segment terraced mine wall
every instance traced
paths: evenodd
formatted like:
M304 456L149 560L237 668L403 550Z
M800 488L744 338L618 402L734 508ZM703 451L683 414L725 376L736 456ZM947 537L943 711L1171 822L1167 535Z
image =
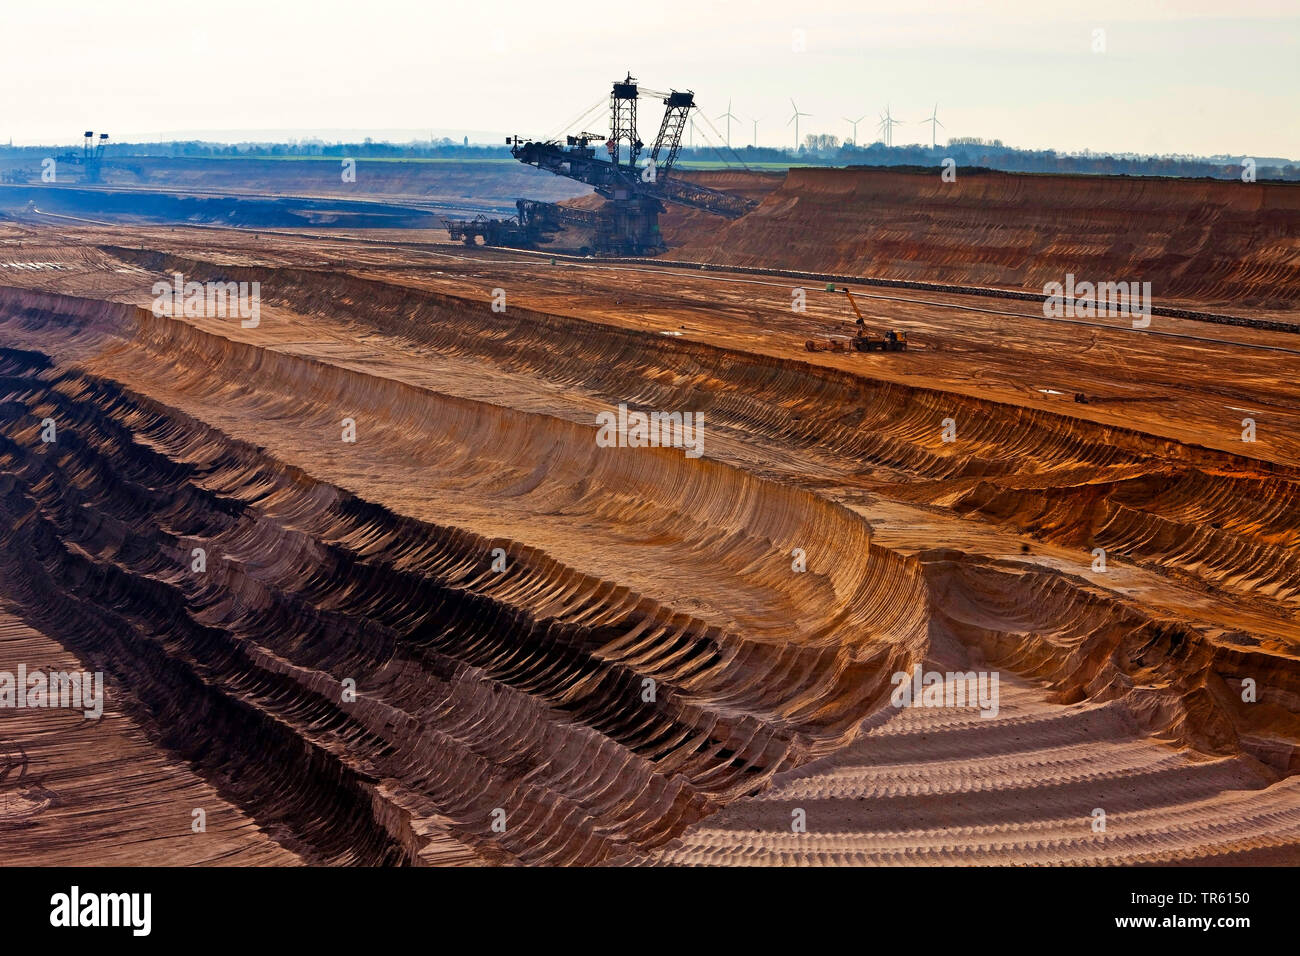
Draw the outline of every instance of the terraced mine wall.
M669 258L934 283L1038 290L1072 272L1079 281L1151 281L1154 298L1194 298L1215 304L1287 309L1300 309L1300 189L1295 184L983 173L944 183L938 173L894 172L886 170L795 168L753 213L671 250Z
M977 286L887 279L872 276L800 271L762 267L726 265L722 263L675 260L672 268L705 272L714 271L785 278L800 282L823 282L831 284L852 284L885 288L965 295L1030 302L1042 305L1049 298L1041 294ZM1152 305L1151 314L1269 331L1300 332L1300 321L1295 322L1237 316L1198 310ZM549 257L565 261L584 262L584 256L544 251L512 250L510 254ZM602 257L601 263L637 265L651 260L634 257Z
M678 521L748 526L780 541L828 537L846 548L830 575L841 598L821 626L784 642L728 631L563 565L525 546L409 519L359 499L119 384L56 365L43 351L3 351L4 592L32 622L108 673L133 699L136 717L304 859L332 863L457 862L598 862L653 847L735 796L841 740L887 697L887 674L907 664L924 642L924 587L914 563L871 545L864 521L798 490L759 489L752 478L711 462L686 482L669 456L593 455L589 433L565 422L541 423L331 366L267 352L127 307L72 298L5 298L6 334L65 339L50 349L71 356L144 344L177 388L202 390L201 403L235 404L251 398L262 414L307 428L322 404L351 403L359 415L397 409L389 447L420 446L428 464L448 462L469 482L467 467L518 481L487 449L507 450L534 471L540 445L600 486L622 489L653 524L656 497L673 494ZM495 808L507 808L512 824L504 842L487 829ZM186 573L194 546L213 556L213 574ZM46 417L60 422L60 441L46 448L36 437ZM495 546L508 551L508 574L488 571ZM356 706L343 704L343 678L357 681ZM718 542L754 559L738 533ZM656 683L652 706L638 704L648 678ZM258 396L241 396L240 382L260 381Z
M713 812L849 741L887 702L890 678L948 643L1041 683L1061 702L1122 701L1148 731L1210 755L1248 755L1277 775L1300 770L1300 695L1293 644L1151 610L1075 575L949 547L908 555L880 545L850 498L870 495L1025 533L1087 553L1094 545L1179 585L1267 609L1281 622L1300 610L1300 476L1295 469L1044 412L515 307L499 316L466 299L331 271L229 266L118 247L122 262L200 280L261 281L268 317L279 308L396 348L408 366L465 367L575 401L568 417L505 393L477 400L381 371L362 354L309 355L231 326L215 331L122 304L0 287L0 402L0 591L27 620L106 673L136 720L303 860L328 863L604 863L649 855ZM670 449L594 449L591 409L619 403L702 411L715 435L706 458L691 462ZM340 408L369 424L364 457L338 455ZM935 422L954 414L966 423L959 449L942 443ZM820 543L807 575L788 573L792 548ZM1268 700L1244 706L1238 690L1247 677L1268 687ZM210 574L190 573L194 547L209 554ZM39 441L46 417L61 424L57 444ZM778 473L771 450L795 457L790 476ZM392 497L377 477L396 476L407 497ZM489 830L496 808L512 820L504 835ZM739 457L748 442L764 452L757 465ZM489 568L496 547L509 557L503 573Z

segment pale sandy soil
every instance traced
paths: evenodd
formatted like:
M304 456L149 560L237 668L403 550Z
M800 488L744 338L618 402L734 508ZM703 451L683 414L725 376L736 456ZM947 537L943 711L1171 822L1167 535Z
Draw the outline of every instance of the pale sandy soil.
M297 865L301 861L258 828L257 824L190 768L163 749L133 720L112 705L123 689L108 688L106 708L98 719L74 710L0 709L0 774L0 825L7 863L72 866L129 865L147 861L167 865ZM16 674L19 664L48 673L81 671L80 662L62 646L0 607L0 671Z

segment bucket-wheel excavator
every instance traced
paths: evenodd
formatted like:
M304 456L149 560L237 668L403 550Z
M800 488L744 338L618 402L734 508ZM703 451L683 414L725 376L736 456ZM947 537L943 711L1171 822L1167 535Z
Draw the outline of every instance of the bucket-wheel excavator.
M103 161L109 137L108 133L100 133L96 144L94 131L85 131L83 135L83 146L80 152L71 150L55 158L61 164L78 165L83 168L82 183L100 183L102 174Z
M758 205L753 201L674 178L673 170L695 101L693 91L655 91L642 88L629 73L624 80L613 83L610 99L610 134L586 133L566 136L564 146L554 140L534 141L512 136L506 142L517 161L590 185L606 201L595 210L582 210L550 203L519 200L520 216L509 220L445 221L453 239L472 244L481 237L485 244L531 248L554 241L555 234L569 227L584 228L590 235L587 252L604 256L651 255L666 249L657 220L667 201L703 209L734 220ZM645 146L637 131L637 105L642 93L661 98L665 111L648 157L641 158ZM609 158L598 155L597 142Z

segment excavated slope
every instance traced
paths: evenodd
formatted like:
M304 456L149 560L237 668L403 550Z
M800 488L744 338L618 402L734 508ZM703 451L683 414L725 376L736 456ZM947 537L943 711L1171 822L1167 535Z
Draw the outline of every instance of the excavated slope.
M959 169L955 182L943 182L939 174L865 169L795 168L755 212L670 251L669 258L1036 291L1072 272L1080 281L1150 281L1154 298L1183 298L1223 304L1300 309L1300 187L1291 184L1012 174Z
M1229 758L1207 760L1149 745L1120 704L1043 705L1033 688L1013 681L1001 688L1001 711L989 721L958 708L902 709L841 752L783 776L759 797L734 803L653 856L652 862L676 865L948 865L996 862L1003 865L1156 865L1295 864L1300 833L1300 777L1263 789L1271 779L1252 763ZM802 810L808 832L792 831L793 813ZM1097 810L1104 812L1105 829L1098 828Z
M659 218L661 233L665 243L672 249L720 232L732 221L727 218L701 209L667 201ZM678 170L671 175L712 189L720 190L759 202L780 186L784 176L779 173L730 171ZM597 209L607 202L597 194L592 194L564 201L563 205L584 209Z
M781 769L839 745L883 699L886 675L908 661L924 639L924 589L914 564L871 545L861 519L805 493L762 483L731 468L701 460L689 476L680 455L601 454L577 426L429 393L286 354L263 351L134 309L48 297L24 304L6 332L85 353L89 337L108 355L132 336L131 360L163 372L138 378L192 397L198 407L247 405L266 445L250 446L100 377L58 368L40 351L4 350L5 431L0 447L6 592L29 620L130 689L138 718L303 858L331 863L508 862L593 863L656 845ZM788 553L790 540L827 540L843 548L825 575L808 575L825 609L775 638L729 631L621 587L616 559L603 579L580 573L523 544L400 516L281 463L266 450L285 434L332 427L333 409L344 403L377 432L372 467L388 447L415 461L426 483L508 500L535 493L555 503L567 485L566 524L607 523L619 503L575 489L574 480L624 490L625 509L667 540L687 534L703 565L750 564L761 588L765 549ZM60 438L47 448L37 437L44 419L60 422ZM187 568L193 548L204 548L213 564L203 575ZM498 808L511 823L500 837L490 828ZM493 548L506 551L506 571L491 571ZM343 681L355 681L357 701L345 700Z
M578 863L786 861L1141 862L1169 859L1293 860L1300 845L1290 801L1300 761L1298 470L1081 419L518 306L498 315L471 298L332 271L221 263L107 246L113 275L261 281L264 317L256 331L225 320L160 318L127 303L0 287L0 590L13 616L109 674L129 718L297 859L328 863ZM945 668L995 667L1005 674L1004 710L998 720L887 707L890 675L920 662ZM710 431L701 460L673 450L596 448L593 413L618 405L703 411ZM790 800L819 799L817 845L788 846ZM1119 817L1111 846L1089 837L1088 813L1099 804ZM1083 571L1097 545L1112 557L1114 583ZM1051 557L1008 560L1015 543L1032 542ZM960 442L942 441L943 418L962 422ZM340 443L342 418L357 422L356 446ZM39 441L44 419L60 423L55 445ZM1259 702L1242 702L1244 680L1259 683ZM190 567L194 547L209 555L206 573ZM807 552L808 572L793 572L793 551ZM776 815L736 827L768 803Z

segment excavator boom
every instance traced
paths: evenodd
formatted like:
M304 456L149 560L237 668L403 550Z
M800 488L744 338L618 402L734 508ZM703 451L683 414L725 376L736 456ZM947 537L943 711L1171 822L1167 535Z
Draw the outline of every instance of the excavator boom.
M866 320L850 290L846 287L838 289L832 284L827 284L826 292L843 291L856 316L855 324L859 329L851 341L837 340L807 340L805 346L809 352L829 351L834 352L845 352L849 351L866 352L880 351L885 352L905 351L907 347L907 333L889 329L883 337L877 338L867 331Z
M845 293L852 308L858 319L858 324L865 325L865 318L859 309L851 292L846 286L842 291Z

